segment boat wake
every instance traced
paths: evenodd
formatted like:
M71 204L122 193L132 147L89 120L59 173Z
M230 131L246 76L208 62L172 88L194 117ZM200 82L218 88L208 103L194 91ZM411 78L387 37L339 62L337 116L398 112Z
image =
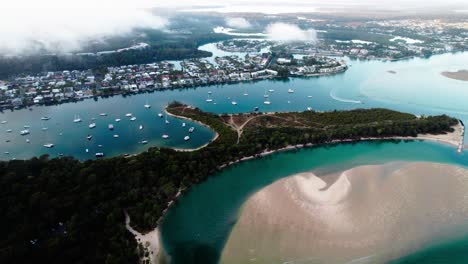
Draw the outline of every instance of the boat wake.
M361 104L362 104L362 101L358 100L353 100L349 99L341 98L337 96L336 95L333 90L331 91L330 92L330 97L337 101L346 103Z

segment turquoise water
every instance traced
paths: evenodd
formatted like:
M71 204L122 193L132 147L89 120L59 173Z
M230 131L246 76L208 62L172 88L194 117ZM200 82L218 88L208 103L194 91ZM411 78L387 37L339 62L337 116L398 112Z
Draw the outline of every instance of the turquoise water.
M0 120L9 122L0 126L0 159L27 158L47 153L54 157L61 153L81 159L93 158L95 152L103 152L108 156L140 152L152 146L166 146L182 148L192 148L205 144L213 137L213 133L207 129L193 124L197 129L188 142L183 140L188 128L182 128L180 121L170 118L170 125L164 125L164 121L156 116L167 103L176 100L199 107L206 111L217 113L228 113L249 112L256 106L260 107L260 111L302 111L309 107L321 111L340 109L383 107L418 114L449 114L468 122L468 83L446 78L440 75L440 71L464 69L468 68L468 53L437 55L429 59L418 59L396 62L366 61L348 61L350 67L348 71L342 74L314 78L292 79L285 81L272 80L157 92L124 97L120 96L96 100L86 100L81 102L45 107L33 107L31 111L27 109L17 111L0 113ZM270 95L271 105L263 105L263 94L270 89L275 89ZM30 125L31 134L26 136L18 135L25 125ZM202 47L220 55L224 55L211 44ZM124 115L132 112L138 121L130 122ZM206 103L207 91L212 91L213 103ZM77 124L72 122L75 115L79 115L84 122ZM108 123L113 123L117 129L111 132L107 129ZM52 143L56 146L51 149L43 148L44 143ZM40 121L41 116L51 116L51 121ZM93 131L88 126L92 121L98 125ZM147 102L154 106L149 110L142 107ZM162 134L170 134L170 140L162 140ZM85 140L88 134L94 135L91 141ZM292 95L286 91L291 88L296 91ZM107 117L98 116L102 112L108 113ZM115 118L122 118L120 123L113 122ZM139 144L144 140L149 141L147 145ZM119 134L119 139L113 138L113 134ZM143 130L138 129L139 125L145 125ZM233 100L237 102L237 106L230 104ZM48 127L48 131L42 131L42 127ZM11 129L13 133L6 133L6 129ZM389 70L397 71L390 75ZM87 147L90 153L84 152Z
M194 187L175 204L168 212L161 227L161 231L164 249L172 258L172 263L217 263L223 247L236 220L241 206L251 194L281 178L305 171L314 170L319 173L328 173L340 171L361 165L378 164L394 161L421 161L436 162L468 166L468 156L456 154L453 147L427 142L416 142L368 142L352 144L345 144L305 149L295 152L278 153L262 159L245 162L229 168L201 184ZM412 261L403 263L417 263ZM468 257L466 252L463 256Z

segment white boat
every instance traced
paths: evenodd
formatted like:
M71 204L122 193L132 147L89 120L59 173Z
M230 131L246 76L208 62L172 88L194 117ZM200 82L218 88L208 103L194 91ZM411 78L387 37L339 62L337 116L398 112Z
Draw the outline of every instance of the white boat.
M165 134L163 135L162 136L163 139L168 139L169 137L169 135Z
M183 124L182 122L182 127L185 127L186 125L185 121Z
M28 139L26 139L26 143L30 143L30 140Z
M88 135L87 138L87 140L91 140L92 139L92 135Z
M144 106L146 109L150 109L151 107L151 106L148 102L147 100L146 103Z
M274 91L274 89L269 89L268 92L273 93Z
M55 144L49 143L42 145L47 148L51 148L55 146L53 145Z
M100 158L100 157L104 157L104 153L100 152L99 152L95 154L95 157Z
M205 102L211 103L209 102L213 102L213 99L209 98L205 100L207 101Z
M267 100L268 101L264 101L265 106L266 105L270 105L271 103L271 102Z
M312 98L312 96L310 95L308 96L306 97L308 98Z
M107 113L101 113L98 115L103 116L107 116Z
M113 130L114 128L113 124L109 124L108 127L109 130Z
M130 121L135 121L136 119L136 117L132 117L131 116Z
M208 94L212 94L212 92L210 91L208 91Z
M7 152L4 152L5 155L9 155L11 153Z
M118 134L114 134L113 137L115 138L119 138L119 135Z
M190 132L188 133L190 133L194 132L195 128L194 127L190 127L188 131Z
M162 113L158 113L158 115L161 119L163 116L163 114Z
M247 96L248 96L248 93L245 93L242 95Z
M119 118L115 119L115 122L120 122L121 120L122 119Z
M26 129L25 130L21 130L20 132L20 136L21 134L22 136L30 134L30 131Z
M307 107L307 111L312 111L312 108L311 107Z
M7 133L11 133L13 131L11 129L7 129L6 131Z
M145 140L144 140L140 142L142 143L140 144L147 144L149 142Z
M139 128L141 130L144 128L143 125L140 125Z
M46 116L42 117L41 116L41 120L48 121L46 120L50 120L50 117Z
M86 153L89 153L89 149L87 147L85 150Z
M167 114L165 117L165 124L169 124L170 123L168 119L167 118Z
M23 127L26 129L30 128L30 125L24 125Z
M184 139L186 141L190 140L190 137L189 136L185 136Z
M79 116L75 116L73 121L74 123L78 123L82 122L81 118Z
M43 131L47 131L48 129L48 127L43 127L42 129Z
M90 125L89 123L89 128L92 129L96 127L96 123L91 123Z
M128 117L132 117L132 113L128 113L124 116Z
M237 105L237 102L236 101L232 101L231 104L233 105Z
M1 121L1 124L6 124L8 122L6 121Z
M262 97L267 98L270 96L268 94L263 94L265 95Z
M288 93L293 93L296 92L292 89L288 89Z

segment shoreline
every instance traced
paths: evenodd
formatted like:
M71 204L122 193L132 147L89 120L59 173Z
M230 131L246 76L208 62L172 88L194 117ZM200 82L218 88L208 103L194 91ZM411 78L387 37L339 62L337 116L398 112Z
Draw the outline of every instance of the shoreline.
M144 252L139 252L140 261L144 263L147 259L151 263L156 264L158 259L161 248L161 236L159 230L159 226L155 227L152 231L144 234L140 233L130 226L130 217L127 212L124 212L125 216L125 226L128 231L133 234L138 245L137 249L142 248ZM140 253L144 255L142 257ZM145 254L148 253L148 256Z

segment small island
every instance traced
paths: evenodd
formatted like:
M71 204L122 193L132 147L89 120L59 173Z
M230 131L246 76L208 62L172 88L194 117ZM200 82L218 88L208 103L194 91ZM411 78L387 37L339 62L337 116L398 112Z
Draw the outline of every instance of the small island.
M453 72L445 71L441 73L444 76L451 79L463 81L468 81L468 70L460 70Z
M149 238L157 235L157 227L169 206L195 184L202 182L224 168L247 159L260 158L276 151L333 143L388 139L396 140L407 139L417 139L423 133L428 140L435 135L456 135L457 140L461 140L459 121L446 115L422 117L385 109L360 109L349 111L318 112L312 111L284 113L252 113L229 115L217 115L173 101L166 109L168 113L205 124L217 133L217 138L202 148L191 151L179 151L167 148L152 148L135 156L119 157L81 162L71 157L49 159L48 155L26 160L15 160L0 163L0 178L2 189L0 199L7 202L1 203L2 217L1 226L6 227L1 240L2 250L0 257L4 263L64 263L68 262L97 263L136 263L142 259L154 259L158 257L158 243Z

